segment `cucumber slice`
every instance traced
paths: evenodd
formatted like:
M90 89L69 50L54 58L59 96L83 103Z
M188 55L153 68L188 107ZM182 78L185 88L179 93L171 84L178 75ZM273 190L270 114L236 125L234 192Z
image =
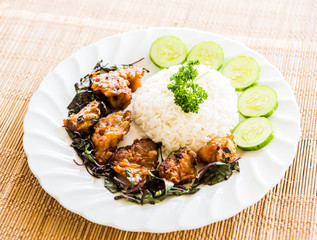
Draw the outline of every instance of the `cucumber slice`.
M278 105L277 95L275 91L271 88L267 86L261 85L256 85L256 86L249 88L243 92L240 96L238 100L238 109L241 114L245 117L269 117L277 109Z
M262 117L256 117L254 118L249 118L239 123L233 131L234 141L240 149L247 151L258 150L262 148L268 144L272 140L274 136L272 123L266 118Z
M222 71L223 75L230 78L232 86L237 90L235 91L242 91L254 85L258 82L260 75L260 68L257 62L253 58L245 56L241 56L230 60L224 67Z
M189 53L187 57L187 61L192 60L198 59L202 65L203 64L209 66L213 69L219 70L222 66L224 62L224 54L222 49L221 46L216 43L212 41L204 41L194 46Z
M171 66L181 64L186 60L187 52L187 47L184 42L180 39L174 36L162 36L155 40L152 44L150 51L150 57L154 64L161 68L167 68Z

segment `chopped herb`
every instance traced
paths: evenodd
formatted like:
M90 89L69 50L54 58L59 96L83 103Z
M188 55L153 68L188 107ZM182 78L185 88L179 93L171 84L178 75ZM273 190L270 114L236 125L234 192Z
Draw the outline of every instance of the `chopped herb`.
M195 82L200 78L196 79L198 75L198 71L193 66L199 64L198 60L194 61L189 61L187 64L180 67L178 72L174 74L170 77L170 84L166 87L174 93L174 100L175 104L179 105L185 113L193 112L194 113L198 113L199 109L199 104L203 103L207 99L208 95L206 91Z
M84 120L84 116L83 115L79 115L81 116L78 116L77 121L79 123L83 121Z
M231 152L229 148L228 147L224 147L223 150L226 154L227 153L231 154Z
M94 121L94 122L98 122L99 120L99 118L93 117L85 119L87 120Z

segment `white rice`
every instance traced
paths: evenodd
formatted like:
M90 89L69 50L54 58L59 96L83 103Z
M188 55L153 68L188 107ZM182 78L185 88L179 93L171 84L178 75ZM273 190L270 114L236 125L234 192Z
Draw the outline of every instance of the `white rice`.
M203 65L196 66L199 76L209 72L196 82L209 94L207 100L203 103L199 105L199 113L185 113L179 106L174 103L174 94L166 88L170 81L170 76L178 71L180 66L174 66L168 69L163 70L142 82L142 87L138 89L132 100L132 116L135 122L145 133L150 138L155 142L162 142L164 152L168 153L181 147L187 147L193 151L197 151L214 137L219 136L224 136L232 130L238 123L237 102L237 96L234 89L231 85L229 80L216 70L212 70L208 67Z

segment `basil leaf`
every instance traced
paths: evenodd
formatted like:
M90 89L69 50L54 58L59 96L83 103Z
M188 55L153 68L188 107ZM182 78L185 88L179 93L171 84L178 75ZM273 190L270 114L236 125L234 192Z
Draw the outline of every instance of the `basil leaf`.
M82 152L83 157L88 160L92 162L98 166L99 165L96 161L94 156L92 152L93 152L93 150L89 150L90 146L90 142L89 144L86 144L85 146L85 150L86 151Z
M95 97L92 91L88 90L84 90L86 91L82 91L78 92L67 107L71 114L76 114L84 107L92 101L95 100Z
M105 180L104 184L105 188L107 188L111 193L115 193L119 191L120 187L120 185L115 181L113 179L105 178Z
M230 166L231 170L236 170L237 172L241 172L240 171L239 163L236 161L231 163L230 162Z
M228 164L221 162L216 162L209 165L205 167L199 177L195 179L195 181L192 187L195 187L201 184L213 185L229 179L234 171L239 171L239 165L237 161L236 162L228 163Z
M173 188L174 184L173 182L163 179L164 181L165 188L165 192L166 194Z
M126 177L130 183L132 187L134 186L136 181L135 180L135 179L132 174L131 171L130 172L127 168L126 170Z
M86 145L90 145L90 136L82 137L84 136L79 135L75 135L75 133L73 133L74 138L73 139L73 143L72 141L71 147L73 147L81 152L85 151L86 149Z
M195 188L191 186L187 186L181 185L183 186L177 186L173 187L170 191L170 193L174 195L179 196L186 194L193 194L199 191L200 190L199 188Z
M156 201L153 197L153 196L149 190L145 190L142 194L141 205L142 203L142 205L147 203L154 204L156 203Z
M115 200L124 199L134 203L141 204L142 204L142 199L139 197L135 195L121 193L121 194L115 196L114 198Z

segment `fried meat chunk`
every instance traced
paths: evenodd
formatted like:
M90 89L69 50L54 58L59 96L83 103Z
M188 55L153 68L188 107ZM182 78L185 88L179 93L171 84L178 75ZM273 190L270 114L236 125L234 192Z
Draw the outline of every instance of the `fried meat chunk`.
M126 66L128 67L121 68L117 70L119 74L119 76L129 81L130 85L129 87L131 88L132 92L134 92L138 89L137 88L141 87L141 79L144 75L145 69L140 66L135 67L131 66Z
M131 90L128 86L130 85L129 81L121 77L118 72L110 72L108 73L101 74L92 77L92 83L91 88L95 94L99 95L104 96L110 105L114 109L124 109L130 104L132 96Z
M106 118L101 118L95 126L95 130L93 134L91 139L94 145L96 150L95 155L97 162L102 165L107 163L107 162L113 155L116 149L118 142L122 139L125 134L127 134L130 128L131 116L131 112L129 111L124 112L120 111L109 114Z
M197 176L196 161L196 155L193 151L185 149L176 152L161 163L158 169L159 173L159 176L173 182L175 184L182 184L189 183Z
M65 127L74 132L75 131L81 133L89 133L91 129L92 126L99 120L101 112L99 106L100 108L100 102L93 100L95 101L91 102L86 106L80 110L77 114L73 114L68 118L63 120L63 123Z
M236 152L237 148L234 142L233 141L233 135L228 135L224 137L217 137L213 139L212 139L208 145L201 148L198 152L198 161L204 163L223 162L227 163L236 159Z
M156 169L158 162L158 154L157 150L156 145L152 140L148 139L142 139L140 140L135 140L132 145L127 146L119 148L115 154L112 159L112 167L114 171L123 176L126 177L126 169L128 169L131 173L135 179L137 183L144 181L150 170Z

